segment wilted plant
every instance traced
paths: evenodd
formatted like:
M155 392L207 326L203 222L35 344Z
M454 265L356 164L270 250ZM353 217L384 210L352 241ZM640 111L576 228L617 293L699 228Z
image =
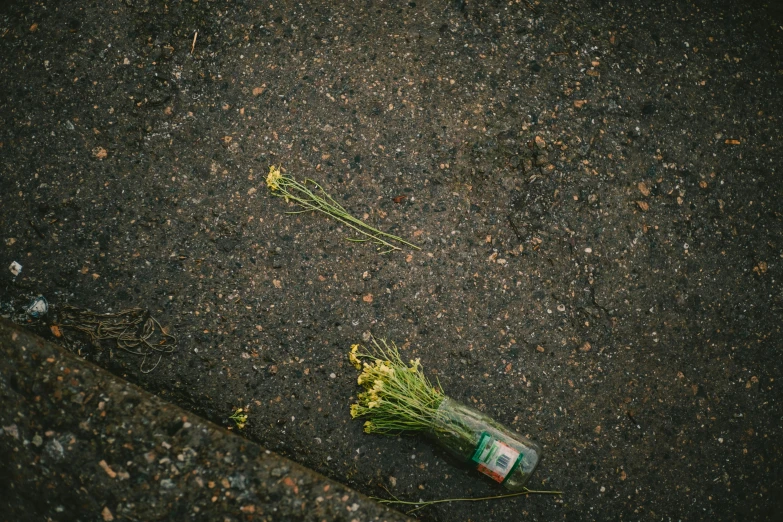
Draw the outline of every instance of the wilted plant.
M382 254L401 248L389 242L389 240L398 242L419 250L419 247L397 236L383 232L365 223L361 220L353 216L341 205L336 201L315 181L308 179L301 183L290 177L283 175L278 167L271 166L266 180L266 184L272 195L283 198L287 201L292 201L304 208L301 210L287 213L293 214L311 211L318 211L329 216L352 229L365 238L346 238L350 241L359 242L371 241L383 249Z

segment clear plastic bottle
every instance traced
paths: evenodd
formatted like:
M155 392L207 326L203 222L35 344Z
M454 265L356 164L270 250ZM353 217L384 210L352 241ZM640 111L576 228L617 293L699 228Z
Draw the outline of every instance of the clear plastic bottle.
M522 491L539 462L543 449L536 443L502 425L486 415L458 401L445 397L439 406L435 427L429 433L444 449L512 491Z

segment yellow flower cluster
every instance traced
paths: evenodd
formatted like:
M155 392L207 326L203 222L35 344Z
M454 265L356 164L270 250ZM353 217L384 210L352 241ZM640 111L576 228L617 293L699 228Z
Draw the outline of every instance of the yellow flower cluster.
M353 344L350 351L349 355L349 359L351 363L357 370L361 370L362 366L360 361L357 355L360 345L358 344Z
M269 189L273 191L279 190L279 182L283 177L279 168L274 166L270 166L269 174L266 179L266 183Z
M441 391L432 386L422 372L420 359L411 360L409 365L403 361L396 346L383 340L372 339L372 345L369 350L357 344L351 346L348 356L350 362L360 373L356 382L364 389L357 395L357 402L350 406L351 418L364 417L370 418L364 423L364 432L369 433L391 434L403 431L428 429L444 396Z
M248 419L248 415L245 413L243 408L237 408L235 412L228 418L234 421L238 429L243 429Z
M351 406L351 417L355 418L367 414L371 409L380 407L384 401L384 392L385 384L392 380L394 376L394 369L388 360L374 359L372 363L362 362L360 358L369 356L360 352L360 345L353 344L349 353L349 361L358 370L362 370L357 380L358 384L364 387L365 391L358 394L359 401ZM368 421L365 425L365 431L371 428L372 423Z

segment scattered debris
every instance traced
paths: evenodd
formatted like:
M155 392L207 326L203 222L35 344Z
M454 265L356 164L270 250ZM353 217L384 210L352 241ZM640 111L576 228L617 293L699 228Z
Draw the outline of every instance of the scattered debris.
M99 340L114 340L117 347L132 354L142 356L142 361L140 367L142 373L149 373L157 367L163 355L172 353L178 342L177 337L171 334L154 318L145 309L135 308L113 313L98 314L92 311L67 305L59 308L56 326L60 332L60 328L68 328L77 330L89 335L94 345L100 347ZM145 369L148 357L158 355L157 361L151 368Z

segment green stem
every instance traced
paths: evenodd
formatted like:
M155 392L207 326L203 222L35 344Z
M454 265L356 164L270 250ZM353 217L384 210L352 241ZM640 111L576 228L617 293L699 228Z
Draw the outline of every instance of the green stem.
M492 500L510 498L525 495L535 494L556 495L562 495L562 491L548 490L532 490L525 488L520 492L494 496L463 498L452 498L427 501L405 501L396 499L391 493L387 491L393 499L386 499L378 497L369 497L382 504L395 504L417 506L416 508L407 512L408 514L428 506L441 503L458 502L471 502Z
M300 183L292 178L283 177L278 180L278 190L271 191L273 195L292 200L305 208L305 210L291 213L299 213L309 211L317 211L328 215L369 239L349 239L353 241L372 241L387 248L383 253L387 253L401 248L385 240L384 237L402 243L418 250L419 247L397 236L383 232L350 215L347 210L329 195L319 184L307 178L304 183ZM309 182L315 186L321 195L316 194L305 185ZM304 195L304 197L292 193L289 188Z

